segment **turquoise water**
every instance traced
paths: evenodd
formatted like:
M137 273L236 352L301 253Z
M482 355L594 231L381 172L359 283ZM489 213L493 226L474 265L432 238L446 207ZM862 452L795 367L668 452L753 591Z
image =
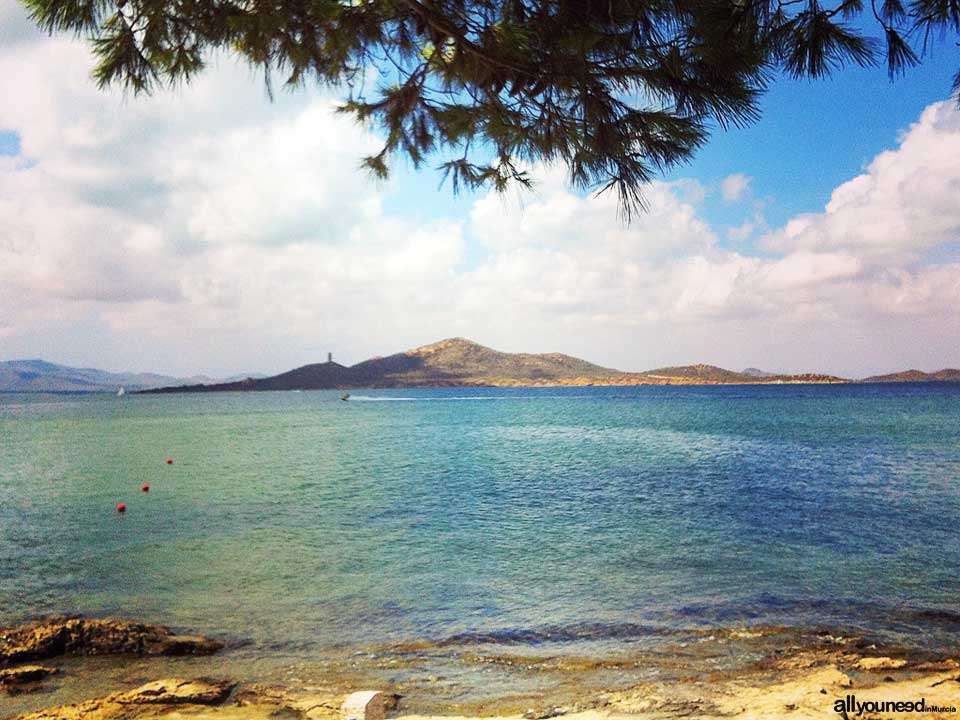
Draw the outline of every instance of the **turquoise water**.
M357 649L425 639L441 650L475 645L601 654L684 630L762 624L852 628L892 642L931 648L955 647L960 611L960 384L903 385L384 390L357 391L349 403L334 392L137 396L0 396L0 622L16 622L41 613L71 611L138 618L226 638L237 645L225 655L258 659L267 670L308 658L343 657ZM129 507L124 517L113 510L120 501Z

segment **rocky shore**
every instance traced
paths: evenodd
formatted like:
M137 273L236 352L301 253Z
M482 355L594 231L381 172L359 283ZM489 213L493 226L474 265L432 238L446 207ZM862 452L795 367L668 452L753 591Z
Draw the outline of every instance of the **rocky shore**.
M10 695L39 690L44 680L58 673L59 667L34 663L69 655L119 655L152 656L209 655L224 648L221 642L198 636L178 635L166 627L119 620L56 616L13 628L0 628L0 691Z
M68 654L99 655L107 654L164 655L212 654L223 648L223 643L197 636L178 635L166 627L119 620L56 616L13 628L0 628L0 669L20 662L42 660Z
M551 694L529 699L526 711L504 710L517 704L486 707L451 706L443 717L500 717L515 720L535 720L563 716L573 720L661 720L681 718L760 720L837 718L875 720L882 718L960 719L960 661L957 657L921 655L881 648L857 638L819 633L815 645L782 643L765 656L733 671L700 672L680 678L658 679L609 692L583 691L573 702L567 694L560 704ZM345 696L342 689L249 683L237 678L174 677L155 680L90 700L7 716L8 720L131 720L137 718L212 720L264 720L280 718L336 720ZM0 691L21 692L55 681L57 669L47 661L66 655L120 654L137 656L214 653L223 645L203 637L178 635L165 627L111 620L54 618L24 626L0 631ZM388 715L406 720L426 720L439 714L419 715L417 698L397 695L405 689L385 687ZM768 633L768 640L786 637L781 629L760 629L719 631L720 642ZM923 701L925 713L903 710L904 704ZM515 662L511 659L484 656L483 663ZM0 692L0 717L5 717L3 699ZM217 668L217 660L211 657L210 668Z

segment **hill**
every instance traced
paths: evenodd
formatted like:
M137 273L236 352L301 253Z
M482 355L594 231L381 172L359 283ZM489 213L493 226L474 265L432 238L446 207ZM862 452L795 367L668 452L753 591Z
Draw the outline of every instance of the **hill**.
M209 390L220 391L255 390L286 390L332 388L349 386L351 380L350 369L331 361L324 363L310 364L275 376L261 377L248 376L242 380L212 385L191 385L179 388L163 388L159 391L205 391Z
M928 373L914 369L901 372L883 375L873 376L864 379L860 382L869 383L908 382L934 382L941 381L960 382L960 370L947 368L933 373Z
M687 380L693 383L710 383L714 384L756 382L757 378L746 374L728 370L714 366L701 364L694 365L669 367L648 371L642 374L652 378L677 379Z
M185 392L290 390L372 388L497 386L548 386L702 384L806 382L810 383L847 382L840 378L824 375L776 375L760 378L708 365L669 367L638 373L622 372L559 353L534 354L501 352L462 338L451 338L393 355L372 358L350 367L331 362L306 365L279 375L261 379L249 378L238 382L163 388L152 392Z
M452 338L384 357L375 357L349 367L331 361L310 364L273 376L237 376L221 382L204 376L183 378L151 373L114 373L91 368L79 368L47 362L39 359L0 361L0 392L116 392L121 386L132 392L196 392L374 388L484 386L609 386L687 384L721 384L842 383L850 380L823 374L772 374L753 368L738 372L704 364L665 367L641 372L623 372L560 353L509 353L498 351L463 338ZM858 382L867 383L960 381L960 369L945 369L931 373L914 370L869 377Z
M773 376L776 373L771 373L760 369L751 367L752 368L747 368L742 371L742 374L747 375L751 377L758 378L764 378Z
M398 384L405 386L488 385L534 384L545 381L573 380L594 377L615 377L624 374L582 360L558 353L544 354L506 353L494 350L462 338L452 338L394 355L364 361L350 368L353 382L387 386Z
M79 368L56 364L38 359L0 361L0 392L116 392L121 386L130 391L215 381L204 376L185 378L149 373L114 373L92 368Z

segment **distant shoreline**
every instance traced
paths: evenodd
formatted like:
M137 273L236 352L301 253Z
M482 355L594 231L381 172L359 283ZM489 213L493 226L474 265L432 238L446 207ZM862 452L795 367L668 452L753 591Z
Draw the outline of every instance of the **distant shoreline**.
M223 388L215 386L187 386L149 389L138 391L131 394L157 394L239 392L291 392L324 391L388 390L410 390L454 388L473 389L489 388L494 389L524 389L593 387L597 388L620 387L732 387L744 386L853 385L859 386L874 385L890 386L956 384L960 381L953 380L899 381L886 381L852 380L845 379L832 381L798 380L717 382L705 381L670 382L574 383L555 382L538 384L521 383L481 384L390 385L375 385L304 388Z
M931 373L915 370L855 379L815 372L773 373L750 367L739 372L708 364L681 365L636 372L605 367L562 353L510 353L495 350L463 338L452 338L387 356L377 356L350 366L339 364L329 352L326 362L312 363L272 376L236 376L219 381L200 375L182 379L155 374L107 373L97 370L62 366L40 360L0 362L0 392L98 393L105 392L150 393L297 390L326 389L330 390L498 387L620 387L678 385L791 385L960 381L960 370L947 368Z
M855 380L818 381L814 380L768 381L757 380L753 382L684 381L675 380L659 382L568 382L560 381L540 383L513 383L509 382L476 384L464 383L448 383L405 385L367 385L357 386L349 385L325 387L299 388L267 388L249 387L225 388L217 386L181 386L140 390L132 394L164 394L218 392L284 392L325 391L385 390L409 390L454 388L475 389L490 388L502 389L506 388L525 389L576 387L647 387L686 386L759 386L782 385L815 385L910 384L905 382L896 383L892 381L871 383ZM927 384L939 381L926 381L912 384Z
M394 390L460 388L469 389L496 388L531 389L573 387L684 387L743 386L850 385L862 386L869 385L896 386L919 385L956 385L960 380L888 380L884 381L849 379L833 381L805 381L801 380L785 381L723 382L693 381L687 382L599 383L503 384L471 384L364 386L351 386L316 388L291 388L287 389L251 388L221 389L214 386L178 386L128 391L127 395L193 393L244 392L294 392L317 391ZM0 390L0 395L32 396L37 395L80 396L115 396L116 392L112 390Z
M452 387L618 387L684 385L846 384L857 381L822 373L769 373L752 368L739 372L705 364L663 367L641 372L627 372L594 364L585 360L560 353L509 353L492 349L463 338L450 338L441 341L384 357L375 357L351 366L339 365L329 353L326 362L309 364L269 377L214 384L181 384L142 391L152 393L330 389L334 390L435 388ZM866 381L929 380L960 380L960 370L946 369L930 375L913 370L893 375L867 377Z

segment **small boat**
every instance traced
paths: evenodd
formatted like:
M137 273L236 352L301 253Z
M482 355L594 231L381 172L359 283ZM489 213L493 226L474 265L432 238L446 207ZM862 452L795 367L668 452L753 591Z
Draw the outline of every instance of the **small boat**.
M121 386L118 391L117 394L117 396L123 396L126 394L123 386Z
M350 394L348 393L346 393L341 396L341 401L345 401L349 400L350 396Z

